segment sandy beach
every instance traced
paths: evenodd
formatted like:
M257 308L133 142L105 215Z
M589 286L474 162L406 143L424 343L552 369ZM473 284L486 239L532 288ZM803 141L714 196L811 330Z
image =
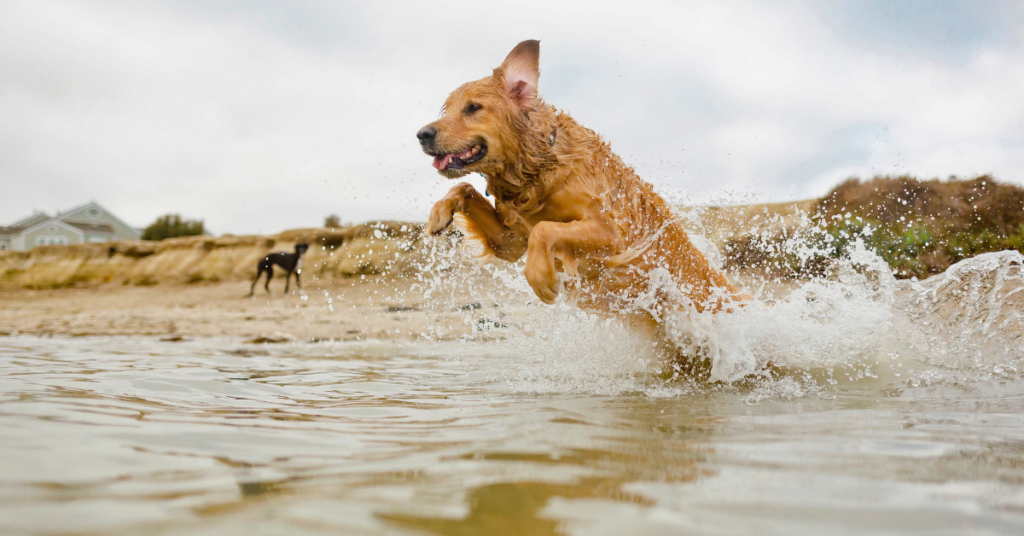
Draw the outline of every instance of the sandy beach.
M157 285L148 287L112 285L89 288L70 288L41 290L19 289L0 290L0 334L68 335L73 336L108 335L148 335L170 339L219 336L239 337L256 342L283 342L293 340L417 339L427 334L436 339L458 338L472 332L474 323L501 325L525 312L526 306L497 305L479 293L488 283L482 279L470 290L450 295L436 303L428 303L406 284L395 285L382 278L335 281L306 285L304 291L283 296L283 282L274 281L274 295L268 297L261 288L253 298L248 298L248 282L239 281L200 285Z

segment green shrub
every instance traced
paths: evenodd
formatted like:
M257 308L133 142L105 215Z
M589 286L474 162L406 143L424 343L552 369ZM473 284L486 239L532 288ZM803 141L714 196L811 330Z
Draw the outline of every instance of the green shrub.
M841 184L819 202L811 216L816 226L797 240L790 231L768 236L747 235L727 242L725 252L728 265L735 267L757 267L788 275L812 275L820 273L830 258L845 257L855 240L860 240L889 264L899 278L924 277L941 272L955 263L982 253L1012 249L1024 252L1024 188L995 182L989 175L968 180L921 181L908 177L879 177L867 182L852 179Z
M157 281L149 275L145 275L140 280L136 281L135 285L140 286L147 287L157 285L159 281Z
M205 234L204 222L200 220L183 220L179 214L169 214L160 217L145 229L142 236L143 240L148 240L157 241L169 238L188 236L197 236Z

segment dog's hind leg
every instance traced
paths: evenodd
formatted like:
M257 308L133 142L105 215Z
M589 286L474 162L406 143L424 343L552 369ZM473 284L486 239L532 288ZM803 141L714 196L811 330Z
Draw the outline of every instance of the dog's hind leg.
M291 278L293 272L291 271L287 271L286 274L286 280L285 291L284 289L285 296L287 296L289 292L289 286Z
M265 289L269 296L271 293L269 286L270 282L273 276L273 266L269 266L266 270L267 276L265 284Z
M254 290L255 286L260 278L263 274L263 267L259 266L256 276L253 281L250 290L249 298L254 295Z

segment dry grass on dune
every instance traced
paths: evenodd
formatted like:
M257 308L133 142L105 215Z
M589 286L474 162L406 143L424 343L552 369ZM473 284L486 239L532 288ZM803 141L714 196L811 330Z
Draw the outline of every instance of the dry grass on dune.
M925 227L945 235L964 233L978 234L988 232L1000 235L1011 235L1019 232L1024 224L1024 188L995 181L992 177L984 175L968 180L937 180L921 181L908 176L876 178L870 181L849 180L841 184L817 203L814 211L827 219L850 212L883 226Z
M29 251L0 253L0 287L31 288L55 288L112 283L127 285L148 286L163 283L185 283L192 284L252 278L257 261L271 251L292 249L296 243L305 242L311 245L304 262L303 279L345 277L391 272L400 274L412 264L419 228L417 224L389 221L371 222L339 229L302 229L283 232L275 236L224 236L217 238L203 236L169 239L158 242L134 241L66 246L42 246Z

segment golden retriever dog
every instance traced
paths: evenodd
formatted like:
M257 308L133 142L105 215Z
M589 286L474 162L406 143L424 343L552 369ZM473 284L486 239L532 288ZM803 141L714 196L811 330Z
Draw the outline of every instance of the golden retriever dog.
M545 303L554 303L560 290L559 271L567 275L564 287L583 308L602 311L626 311L637 298L664 302L669 295L678 303L680 296L699 312L728 310L749 296L735 289L691 242L672 208L644 181L613 152L603 138L539 98L539 40L520 42L490 76L460 86L446 99L441 118L425 126L416 134L424 152L433 157L433 165L441 175L454 180L473 172L484 174L494 204L467 182L459 184L433 206L424 233L439 234L454 221L469 238L483 245L484 255L514 262L526 255L524 275L537 296Z

